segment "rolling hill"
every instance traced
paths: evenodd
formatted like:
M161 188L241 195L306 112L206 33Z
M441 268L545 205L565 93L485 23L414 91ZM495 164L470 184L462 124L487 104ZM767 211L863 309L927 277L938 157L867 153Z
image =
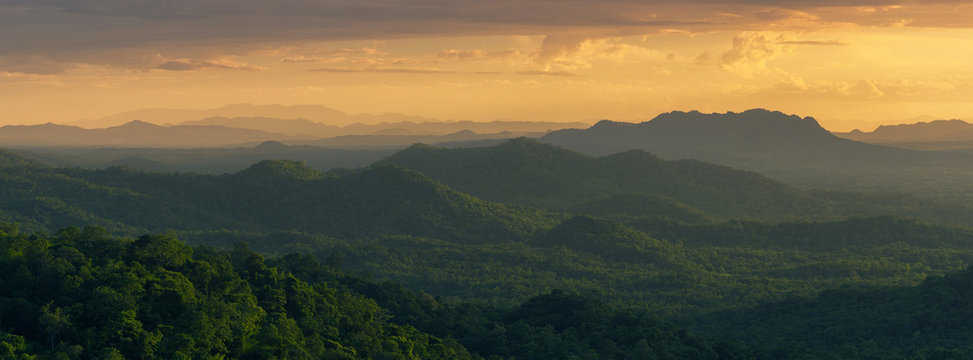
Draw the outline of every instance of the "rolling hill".
M417 144L376 163L415 169L459 190L494 201L543 207L555 210L625 218L663 216L690 222L706 221L707 217L770 220L774 221L800 219L838 219L850 216L869 216L890 214L921 217L928 220L961 224L969 220L970 209L962 204L943 204L932 201L922 201L906 196L865 195L803 191L749 171L743 171L694 160L667 161L641 150L631 150L600 157L594 157L522 137L493 147L446 149ZM946 213L941 217L928 210L939 207Z
M33 219L27 226L33 229L54 229L80 223L99 225L120 233L133 234L144 231L238 229L251 231L296 230L341 237L359 237L392 234L430 236L449 241L485 241L526 237L542 226L550 226L557 217L534 210L514 208L484 201L451 189L421 174L401 168L374 167L340 176L326 175L299 162L272 160L263 161L235 174L217 176L181 173L168 174L148 173L122 167L94 170L18 166L24 161L10 161L17 166L0 168L0 211L15 219ZM17 159L15 154L6 158Z

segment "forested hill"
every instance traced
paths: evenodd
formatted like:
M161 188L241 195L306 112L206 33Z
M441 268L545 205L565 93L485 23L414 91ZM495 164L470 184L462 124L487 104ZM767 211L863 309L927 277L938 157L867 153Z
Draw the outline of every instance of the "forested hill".
M353 237L393 234L429 236L452 241L478 241L523 238L539 228L552 226L557 216L537 211L487 202L453 190L421 174L400 168L374 167L340 176L326 175L297 162L289 161L264 161L236 174L220 176L147 173L126 168L111 168L100 170L8 167L0 168L0 216L23 223L25 227L35 229L55 229L76 224L93 223L124 234L144 231L233 229L247 231L295 230L340 237Z
M811 216L824 211L822 204L795 189L771 180L757 174L691 160L666 161L641 150L633 150L596 158L525 138L519 138L491 147L449 149L418 145L406 149L376 163L401 166L417 170L462 191L496 201L540 206L560 210L575 209L583 211L586 206L595 207L600 201L621 195L631 196L638 201L661 203L666 199L673 199L689 212L695 209L720 217L737 216L758 218ZM676 218L685 218L686 214L675 214ZM634 211L630 216L644 215ZM669 207L678 208L679 204L673 203ZM645 210L657 209L648 205Z
M392 155L375 164L400 166L417 170L459 190L494 201L543 207L556 210L620 218L665 217L690 222L732 218L778 221L800 219L839 219L848 217L891 214L965 226L973 221L973 209L965 205L917 199L899 194L894 196L813 192L803 191L770 179L759 174L693 160L667 161L641 150L631 150L600 157L593 157L526 138L519 138L491 147L445 149L423 145L416 145Z
M769 304L746 310L724 312L699 320L702 327L734 337L747 338L752 345L759 347L777 347L783 352L808 352L825 358L894 359L908 358L925 359L968 359L973 353L973 278L973 270L965 270L942 277L930 277L917 286L862 289L854 288L827 290L816 296Z
M0 168L34 167L32 168L46 167L43 163L33 160L31 160L5 149L0 149Z
M390 282L378 283L342 274L335 263L320 263L313 258L295 254L269 260L241 245L222 251L206 247L192 248L170 235L144 235L135 240L110 237L99 227L65 228L52 235L19 233L16 225L0 223L0 358L13 360L54 359L456 359L510 358L523 359L587 358L616 359L649 358L684 359L746 359L743 349L733 343L701 337L642 313L615 309L596 299L559 292L539 296L511 309L469 304L449 305L423 292L412 292Z

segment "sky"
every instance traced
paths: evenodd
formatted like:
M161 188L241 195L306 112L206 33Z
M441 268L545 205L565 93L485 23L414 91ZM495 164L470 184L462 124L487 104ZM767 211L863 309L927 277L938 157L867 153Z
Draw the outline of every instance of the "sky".
M879 124L925 119L973 118L973 1L821 0L650 0L646 1L494 0L6 0L0 2L0 124L70 123L145 108L205 109L234 103L323 105L349 113L401 113L441 119L487 121L502 119L536 121L644 121L667 111L725 112L761 108L814 117L829 130L873 129Z

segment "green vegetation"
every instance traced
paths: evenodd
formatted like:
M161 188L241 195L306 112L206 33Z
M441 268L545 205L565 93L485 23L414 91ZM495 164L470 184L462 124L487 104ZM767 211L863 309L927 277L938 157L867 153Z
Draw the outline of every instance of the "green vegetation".
M454 306L445 304L425 293L413 293L391 283L381 284L343 275L333 264L323 265L309 257L296 254L269 260L239 244L226 252L207 247L192 248L169 235L146 235L134 240L111 238L100 227L66 228L51 236L21 234L14 225L2 224L0 234L0 356L9 359L457 359L505 357L523 359L579 358L590 359L670 358L675 359L742 359L742 352L729 343L700 338L647 315L612 309L598 300L557 292L537 297L511 309L465 304Z
M973 208L966 204L922 199L902 194L863 194L800 190L754 173L692 160L666 161L640 150L632 150L600 157L593 157L521 137L493 147L449 149L416 145L377 162L414 169L457 189L489 200L621 219L663 217L685 222L702 222L712 219L742 219L766 221L837 220L853 216L895 215L918 218L932 222L966 226L973 222Z
M914 287L866 288L845 288L824 291L813 297L792 299L744 310L718 313L699 320L701 327L711 331L747 339L756 346L775 349L777 354L810 354L826 358L897 359L967 359L973 356L973 346L970 342L973 328L973 270L966 270L943 277L931 277Z
M149 173L122 167L98 170L49 168L6 154L0 170L0 221L21 226L0 225L0 358L339 358L658 358L767 359L790 358L947 358L971 351L959 341L973 332L946 319L973 320L963 311L915 315L914 309L966 303L951 299L968 275L947 275L949 286L935 286L938 277L964 270L973 260L973 234L963 207L885 195L801 191L750 173L693 161L666 162L638 150L595 159L521 138L493 148L450 150L416 146L385 162L365 169L321 172L295 161L267 160L235 174ZM858 308L872 306L885 311L867 315L880 324L899 324L909 333L877 333L857 320L842 320ZM432 176L389 164L404 159L430 167ZM885 214L912 214L968 227L949 227ZM463 193L436 180L441 178L496 202ZM897 314L913 320L905 325L890 320ZM885 215L846 219L841 214ZM837 301L845 296L860 300L851 305ZM190 248L175 237L203 247Z

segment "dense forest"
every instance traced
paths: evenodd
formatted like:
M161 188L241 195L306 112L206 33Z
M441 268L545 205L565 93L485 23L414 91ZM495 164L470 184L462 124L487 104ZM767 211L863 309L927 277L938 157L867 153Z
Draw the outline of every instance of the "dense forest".
M556 291L533 298L516 307L506 308L472 304L445 304L425 292L411 292L392 283L378 283L342 274L334 260L322 264L312 257L295 254L268 260L239 243L228 251L207 247L191 247L170 235L145 235L136 239L114 238L98 227L65 228L52 235L19 233L16 224L0 224L0 355L5 359L328 359L467 359L504 357L522 359L578 358L593 359L665 358L672 359L724 359L745 358L741 346L696 336L644 313L613 309L597 299Z
M641 150L594 158L524 138L495 146L460 150L414 146L366 168L319 171L299 161L265 160L233 174L153 173L120 166L102 169L56 168L5 151L0 154L0 337L0 358L151 358L403 358L613 359L960 358L970 355L970 317L963 308L973 254L972 212L967 204L895 195L800 190L753 173L691 160L665 161Z

